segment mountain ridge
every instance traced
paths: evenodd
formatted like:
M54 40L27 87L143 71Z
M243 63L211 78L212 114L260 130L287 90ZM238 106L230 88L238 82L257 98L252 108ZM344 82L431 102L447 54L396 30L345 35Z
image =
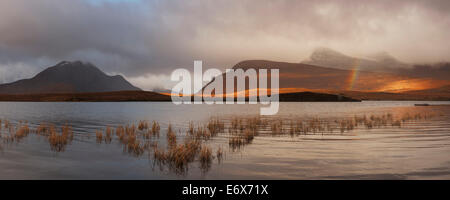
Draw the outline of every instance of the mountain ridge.
M301 62L301 63L314 65L317 66L328 67L340 69L351 70L357 67L360 70L366 71L383 72L391 72L395 69L400 68L408 68L410 65L397 60L396 58L386 52L382 52L371 55L365 58L355 57L346 55L342 53L329 48L322 48L317 49L311 54L309 59Z

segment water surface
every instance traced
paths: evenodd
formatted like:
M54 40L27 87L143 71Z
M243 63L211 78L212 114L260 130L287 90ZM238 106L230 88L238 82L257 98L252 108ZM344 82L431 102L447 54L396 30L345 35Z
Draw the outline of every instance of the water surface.
M291 137L287 135L278 136L262 135L255 138L252 143L235 152L228 149L228 134L222 133L206 143L216 148L221 146L225 152L224 159L220 164L214 161L209 171L203 172L196 161L190 164L188 173L182 175L160 168L154 164L150 154L137 157L124 153L119 143L114 141L110 144L97 144L95 138L95 130L102 130L107 126L114 127L131 123L136 123L140 120L157 121L161 124L161 140L165 140L164 133L169 123L173 125L181 137L190 123L204 123L212 117L217 117L226 121L236 117L255 116L259 115L259 105L182 105L176 106L169 102L121 102L103 103L63 102L0 102L0 117L16 124L24 120L33 128L44 122L60 125L68 124L72 126L75 133L74 141L66 147L64 152L52 152L48 143L43 137L32 135L17 143L11 144L1 143L0 164L0 179L450 179L450 106L413 107L415 103L425 103L406 101L365 101L363 102L313 102L281 102L279 114L268 119L282 119L286 121L290 119L335 118L388 113L396 114L408 112L440 113L430 119L405 122L401 127L383 127L375 129L358 128L345 134L324 135L320 134ZM431 104L450 104L450 102L424 102Z

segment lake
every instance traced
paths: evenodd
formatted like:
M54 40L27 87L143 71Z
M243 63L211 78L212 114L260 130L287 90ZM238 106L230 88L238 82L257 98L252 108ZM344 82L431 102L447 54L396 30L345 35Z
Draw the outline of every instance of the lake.
M73 140L65 147L64 151L53 151L46 137L35 134L31 134L17 142L7 142L8 128L2 127L2 141L0 145L0 179L450 179L450 102L376 101L358 102L282 102L277 116L259 117L259 105L175 105L169 102L0 102L0 117L3 121L3 127L6 119L11 125L27 123L32 131L43 123L53 124L57 127L64 125L70 125L73 131ZM110 143L96 142L96 130L104 131L106 127L116 127L141 121L157 121L161 128L160 137L151 139L153 143L161 143L160 148L167 146L166 130L170 123L179 141L186 137L190 124L198 125L207 123L211 118L218 119L225 125L224 130L202 143L211 147L214 155L219 148L223 150L223 159L214 158L206 170L197 162L189 162L185 172L178 173L152 159L154 153L150 150L138 156L127 153L115 134ZM237 149L230 146L230 128L234 120L254 117L262 120L268 125L258 129L259 134L247 144ZM294 127L293 123L311 124L314 118L322 124L317 131L303 127L311 132L289 133L289 127ZM373 117L374 126L353 124L340 132L338 125L344 123L343 119L357 120L356 116L369 118ZM275 122L281 124L283 134L268 134L274 127ZM426 103L437 106L426 106L414 107L415 103Z

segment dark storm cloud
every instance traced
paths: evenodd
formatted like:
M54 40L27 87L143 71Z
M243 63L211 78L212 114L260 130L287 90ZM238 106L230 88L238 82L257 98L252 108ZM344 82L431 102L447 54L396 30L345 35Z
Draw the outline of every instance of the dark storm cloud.
M362 55L380 51L386 51L406 62L436 62L449 60L450 44L449 36L450 26L450 2L445 0L427 1L361 1L357 0L323 1L274 1L270 0L236 1L225 0L211 1L161 1L127 0L2 0L0 4L0 70L2 81L10 81L20 78L29 77L43 68L63 60L83 60L92 62L108 73L121 73L142 87L149 88L165 79L172 69L179 67L192 67L193 59L201 59L209 67L230 67L240 60L249 59L268 59L298 62L306 58L313 49L320 46L330 47L351 55Z

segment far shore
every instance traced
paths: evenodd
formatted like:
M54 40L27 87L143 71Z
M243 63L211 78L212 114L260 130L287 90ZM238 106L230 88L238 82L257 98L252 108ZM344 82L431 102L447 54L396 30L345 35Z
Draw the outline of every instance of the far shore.
M148 91L115 91L113 92L74 93L56 93L34 94L0 94L0 102L134 102L139 101L148 102L166 102L171 101L171 95ZM280 102L359 102L363 100L380 101L450 101L450 98L445 96L438 97L419 95L413 95L381 93L348 92L336 93L299 92L298 92L292 93L284 93L280 94L279 99Z

